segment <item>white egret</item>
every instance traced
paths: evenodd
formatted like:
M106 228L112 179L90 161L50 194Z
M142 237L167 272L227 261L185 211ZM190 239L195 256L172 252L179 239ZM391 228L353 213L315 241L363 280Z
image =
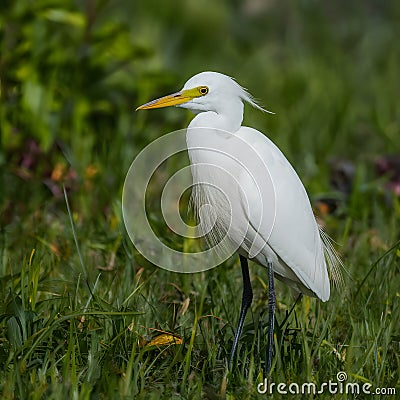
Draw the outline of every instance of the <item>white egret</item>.
M330 284L325 256L329 264L334 279L338 274L336 255L331 245L317 224L304 186L290 163L272 141L255 129L242 126L244 102L264 111L244 89L230 77L216 72L202 72L190 78L179 92L152 101L140 106L137 110L174 106L186 108L197 114L190 123L187 132L187 141L193 176L195 183L202 183L193 190L192 197L195 209L202 218L200 225L212 243L222 231L227 235L239 254L243 280L242 303L239 320L229 360L231 366L244 323L245 317L253 298L247 259L252 260L268 269L269 279L269 320L267 374L270 372L273 352L273 334L275 303L274 276L291 286L298 292L327 301L330 296ZM200 209L206 203L212 205L216 220ZM228 211L218 195L218 190L211 190L210 186L219 190L226 196L230 206ZM225 179L216 168L222 167L224 172L231 175L233 179ZM200 165L215 166L214 170L199 168ZM213 230L212 222L217 220L217 228ZM257 157L262 161L257 163Z

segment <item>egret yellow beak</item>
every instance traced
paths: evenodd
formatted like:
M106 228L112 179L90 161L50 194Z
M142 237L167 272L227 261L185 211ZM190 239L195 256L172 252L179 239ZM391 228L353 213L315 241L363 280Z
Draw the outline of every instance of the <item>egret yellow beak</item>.
M200 97L197 89L188 89L159 98L151 101L140 106L135 109L137 110L150 109L166 107L179 105L187 102L191 100L196 97Z

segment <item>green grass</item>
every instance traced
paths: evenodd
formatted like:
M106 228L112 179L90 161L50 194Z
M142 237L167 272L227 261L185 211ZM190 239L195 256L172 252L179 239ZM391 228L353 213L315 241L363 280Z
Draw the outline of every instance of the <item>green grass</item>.
M164 110L134 114L134 107L152 98L177 90L188 77L202 70L217 70L233 76L277 115L269 116L246 108L245 123L264 131L278 144L299 173L317 210L319 201L334 201L335 211L320 214L325 230L333 237L348 271L344 273L344 287L334 291L327 304L305 297L285 319L295 300L294 294L278 281L274 363L271 382L323 383L345 370L351 382L370 382L375 387L394 387L400 393L400 244L400 199L386 184L397 176L376 173L376 158L399 155L400 105L398 100L400 53L397 43L400 9L397 1L363 2L363 6L341 1L331 5L304 0L284 6L272 1L267 8L252 12L251 3L179 1L177 8L165 2L95 2L77 3L40 0L36 2L6 2L1 5L0 114L0 394L4 399L124 399L219 399L240 307L241 275L238 260L232 258L219 267L199 274L181 275L153 267L134 249L124 228L121 210L122 185L130 164L140 149L162 134L184 127L190 116L182 110ZM266 270L252 263L251 272L255 298L245 324L234 369L227 375L227 399L266 398L256 392L263 377L267 315ZM154 228L168 244L172 238L164 226L157 206L151 210ZM165 332L179 341L157 346L150 341ZM173 246L190 249L191 243L183 239ZM361 395L357 398L392 398L396 396ZM272 398L300 398L300 396L275 394ZM343 164L351 171L343 174ZM333 398L327 393L318 398Z

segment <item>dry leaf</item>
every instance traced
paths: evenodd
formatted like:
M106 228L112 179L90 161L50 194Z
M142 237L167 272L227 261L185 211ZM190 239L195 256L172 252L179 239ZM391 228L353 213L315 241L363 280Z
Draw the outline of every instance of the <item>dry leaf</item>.
M150 342L147 343L145 347L162 346L172 345L174 344L179 345L183 343L182 338L176 336L172 334L166 333L154 337Z

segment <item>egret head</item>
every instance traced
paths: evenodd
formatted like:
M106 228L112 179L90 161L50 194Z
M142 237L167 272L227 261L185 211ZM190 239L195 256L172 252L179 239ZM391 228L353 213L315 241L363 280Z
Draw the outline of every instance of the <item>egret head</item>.
M195 113L207 111L212 111L218 113L223 113L233 102L242 106L243 102L247 102L254 107L266 112L262 107L257 104L250 94L233 79L221 73L206 71L208 72L202 72L190 78L185 84L181 91L149 102L137 108L137 110L142 109L148 109L172 106L176 106L189 109Z

